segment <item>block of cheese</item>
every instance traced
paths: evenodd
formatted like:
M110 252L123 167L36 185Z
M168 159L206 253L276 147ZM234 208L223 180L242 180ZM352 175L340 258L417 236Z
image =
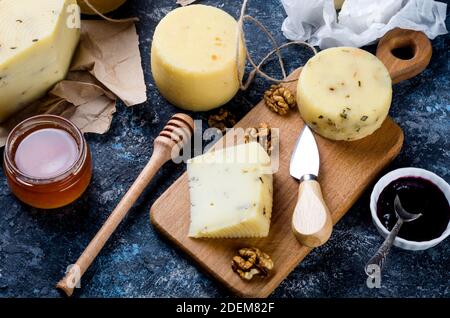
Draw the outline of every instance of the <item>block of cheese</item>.
M125 3L127 1L125 0L88 0L88 1L95 9L101 13L107 13L115 10ZM85 2L85 0L79 0L78 3L80 7L81 11L81 13L86 14L94 15L96 14Z
M236 59L237 33L238 28L236 20L224 11L210 6L200 5L191 5L173 10L163 18L157 26L154 33L151 50L151 65L153 77L160 92L167 100L176 106L185 109L195 111L205 111L221 106L230 100L237 92L239 88ZM239 63L243 74L245 59L245 49L240 45Z
M55 84L66 76L71 60L79 39L79 29L75 22L80 20L78 10L73 11L68 5L76 5L76 0L43 0L39 1L31 0L0 0L0 122L5 120L9 116L43 95Z
M266 237L269 232L272 209L273 181L269 155L257 141L207 153L189 160L187 166L189 181L189 189L191 205L191 220L189 236L194 237L227 238L252 237Z
M392 97L392 85L390 76L385 66L377 57L366 51L357 48L343 47L325 49L310 59L303 68L297 85L297 100L300 113L304 120L314 131L327 138L335 140L354 140L362 138L371 134L380 127L388 114Z

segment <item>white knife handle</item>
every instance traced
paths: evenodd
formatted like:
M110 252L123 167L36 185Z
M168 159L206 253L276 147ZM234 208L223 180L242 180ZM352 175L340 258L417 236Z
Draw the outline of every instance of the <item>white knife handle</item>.
M298 200L294 212L292 220L292 228L296 237L300 243L308 247L317 247L327 242L331 235L333 225L328 207L327 207L322 195L320 184L315 179L315 175L310 178L303 178L300 182Z

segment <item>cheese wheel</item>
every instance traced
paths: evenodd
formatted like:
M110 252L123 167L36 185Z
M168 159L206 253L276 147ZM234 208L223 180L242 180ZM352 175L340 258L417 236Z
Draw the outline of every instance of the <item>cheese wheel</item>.
M75 22L79 20L79 11L68 6L76 6L76 0L44 0L40 1L30 0L1 0L0 5L0 122L5 120L9 116L45 94L49 89L66 76L71 60L79 39L79 29Z
M377 57L366 51L357 48L343 47L325 49L310 59L303 68L297 85L297 100L300 113L306 123L317 133L327 138L335 140L354 140L362 138L371 134L380 127L388 114L392 98L392 85L390 76L385 66Z
M183 109L194 111L205 111L221 106L230 100L237 92L239 88L236 60L237 32L238 28L236 20L224 11L210 6L200 5L191 5L173 10L163 18L157 26L154 33L151 50L151 64L153 77L160 92L169 102ZM243 74L245 59L245 51L242 44L239 56L240 66Z
M126 0L88 0L90 4L94 6L100 13L107 13L115 10L126 2ZM78 0L78 3L83 14L95 15L96 13L87 5L86 4L84 0Z

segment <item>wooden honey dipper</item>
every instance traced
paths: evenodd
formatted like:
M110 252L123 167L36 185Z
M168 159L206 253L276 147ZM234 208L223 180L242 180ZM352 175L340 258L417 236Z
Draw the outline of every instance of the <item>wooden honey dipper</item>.
M101 228L72 267L68 271L63 279L59 281L56 287L61 290L68 296L72 295L75 287L79 282L82 276L86 271L99 253L107 241L121 222L162 165L172 158L172 154L178 155L181 149L191 137L194 131L194 124L193 120L190 116L180 113L174 115L169 121L154 142L154 146L153 153L149 161L130 188L113 211Z

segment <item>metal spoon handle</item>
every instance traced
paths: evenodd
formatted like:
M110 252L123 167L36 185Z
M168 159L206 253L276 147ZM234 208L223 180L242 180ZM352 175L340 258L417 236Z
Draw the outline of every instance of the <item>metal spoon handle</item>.
M395 225L388 235L383 243L371 259L367 263L365 268L366 274L370 276L372 273L368 269L369 265L376 265L379 267L380 273L388 254L401 227L403 223L403 219L399 219Z

